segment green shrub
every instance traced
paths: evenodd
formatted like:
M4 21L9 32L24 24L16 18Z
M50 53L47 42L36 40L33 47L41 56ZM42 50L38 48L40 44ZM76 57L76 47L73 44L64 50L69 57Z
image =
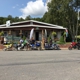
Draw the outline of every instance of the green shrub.
M64 31L63 36L66 36L66 32L65 33Z
M49 44L51 37L51 33L48 38L48 42Z
M63 42L57 41L57 44L65 44L65 42Z
M2 30L0 33L0 36L3 36L4 34L4 32Z
M57 44L65 44L64 37L65 36L61 36L59 41L57 41Z
M61 36L60 38L60 42L64 42L64 36Z

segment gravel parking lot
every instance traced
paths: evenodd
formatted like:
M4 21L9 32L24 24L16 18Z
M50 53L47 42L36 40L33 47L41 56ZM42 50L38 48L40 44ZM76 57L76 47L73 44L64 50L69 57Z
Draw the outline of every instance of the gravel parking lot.
M0 51L0 80L80 80L80 50L70 50L72 51L66 50L46 50L42 51Z

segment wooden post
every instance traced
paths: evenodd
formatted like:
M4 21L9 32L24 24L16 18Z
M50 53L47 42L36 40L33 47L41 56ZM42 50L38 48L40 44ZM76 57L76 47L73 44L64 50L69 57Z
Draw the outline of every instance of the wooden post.
M20 30L20 37L22 37L22 30Z
M20 30L21 35L22 34L22 30Z
M11 31L10 29L8 34L11 35Z
M42 49L44 49L44 31L42 29Z

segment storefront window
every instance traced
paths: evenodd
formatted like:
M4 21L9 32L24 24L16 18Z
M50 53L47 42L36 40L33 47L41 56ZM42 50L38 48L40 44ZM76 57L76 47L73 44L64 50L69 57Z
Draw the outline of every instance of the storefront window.
M4 36L7 36L7 32L4 31Z
M20 34L19 33L21 32L17 31L16 32L16 37L20 37Z

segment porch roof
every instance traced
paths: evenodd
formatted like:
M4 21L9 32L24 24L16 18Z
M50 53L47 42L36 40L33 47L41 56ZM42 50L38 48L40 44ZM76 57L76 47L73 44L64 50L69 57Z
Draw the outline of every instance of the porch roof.
M9 27L6 27L6 24L0 25L0 29L15 28L18 28L27 27L25 28L30 27L38 27L47 28L60 29L67 29L62 26L51 24L43 22L32 20L27 20L29 21L24 21L12 23L11 22ZM38 24L37 25L33 24L26 24L26 25L23 23L29 23L27 22L34 23L34 22Z
M14 26L4 27L0 27L0 29L13 28L20 28L25 27L23 28L33 27L46 28L59 29L67 29L62 27L56 26L58 27L54 26L55 27L51 26L47 26L35 25L21 25L19 26Z

